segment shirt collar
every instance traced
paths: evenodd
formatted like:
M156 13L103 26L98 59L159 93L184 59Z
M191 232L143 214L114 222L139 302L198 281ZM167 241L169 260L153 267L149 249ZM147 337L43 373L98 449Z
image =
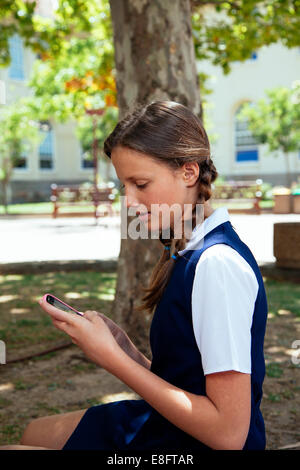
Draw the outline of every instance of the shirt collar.
M189 250L195 250L200 248L203 246L203 242L205 235L206 235L218 226L230 220L228 211L226 207L221 207L216 209L215 209L213 213L206 219L200 224L199 224L193 229L191 238L187 243L184 249L180 251L178 251L178 255L182 255Z

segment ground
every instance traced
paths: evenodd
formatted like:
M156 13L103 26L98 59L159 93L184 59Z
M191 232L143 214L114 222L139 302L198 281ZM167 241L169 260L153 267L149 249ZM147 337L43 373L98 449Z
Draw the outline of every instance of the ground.
M28 422L36 417L86 408L97 403L104 403L110 401L138 397L129 388L105 371L89 361L75 345L71 346L51 354L22 362L14 363L1 366L1 390L0 399L2 430L0 434L0 444L17 442ZM300 384L299 380L300 366L300 347L298 343L298 351L292 347L293 342L300 337L300 319L288 311L281 310L279 315L269 315L265 342L266 374L262 404L262 411L265 419L268 449L277 449L284 446L294 444L300 441L299 421L300 417Z

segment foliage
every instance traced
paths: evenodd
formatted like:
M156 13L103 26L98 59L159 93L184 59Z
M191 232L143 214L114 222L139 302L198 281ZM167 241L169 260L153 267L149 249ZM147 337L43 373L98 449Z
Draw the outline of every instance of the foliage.
M7 206L6 193L7 185L12 175L13 169L18 163L20 158L31 150L32 150L33 146L39 142L39 124L33 120L25 99L21 99L12 105L5 107L1 110L0 123L0 181L2 182L3 190L4 205Z
M82 149L84 153L84 157L88 160L92 160L93 126L92 117L88 115L84 115L78 120L78 124L76 130L76 134L81 144ZM103 115L99 118L96 117L96 130L95 135L97 142L98 148L103 149L104 140L111 131L112 127L113 127L117 124L118 116L118 111L116 107L108 107Z
M239 117L243 119L247 119L249 127L254 137L262 144L268 144L270 151L276 151L280 150L284 153L287 153L299 150L300 132L300 81L296 81L293 85L291 89L281 87L266 91L267 99L261 99L255 104L245 104L240 112Z
M59 0L57 9L50 17L40 14L40 8L37 0L28 1L24 0L1 0L0 9L1 32L0 43L0 60L2 65L9 66L10 60L8 42L9 37L16 33L23 38L25 46L29 47L36 53L41 55L43 59L48 58L55 58L60 55L69 39L76 36L87 37L94 28L94 24L99 16L103 15L103 8L107 7L107 1L103 0L91 0L87 2L83 0Z
M191 0L193 33L194 37L196 54L199 59L210 59L213 64L221 66L226 74L230 71L230 64L235 61L242 61L251 57L252 53L265 45L269 45L278 41L288 47L295 47L300 45L299 31L300 27L300 0L236 0L232 1L200 0ZM39 15L39 7L36 11L37 1L13 0L2 0L0 8L0 19L2 28L0 42L0 64L9 65L8 37L17 32L24 40L26 45L44 57L54 58L60 55L69 39L73 37L82 38L88 38L101 24L101 20L106 21L109 14L109 0L58 0L58 7L51 18ZM212 10L214 18L210 19L208 15Z
M266 201L272 200L273 198L273 188L271 184L269 183L262 183L260 187L261 195L261 200Z
M289 153L299 151L300 131L300 81L295 81L291 89L280 87L266 91L267 99L261 99L256 103L248 103L243 106L237 118L246 120L248 127L252 134L256 139L258 143L267 144L269 151L272 152L281 151L285 157L286 171L286 184L289 188L293 183L293 177L290 170Z
M104 2L87 2L94 5L93 15L88 20L93 23L93 28L87 36L79 37L75 35L61 40L61 45L59 53L55 54L51 51L46 55L41 56L40 60L35 61L33 72L29 85L32 89L37 100L37 110L43 110L46 116L52 116L56 120L62 122L72 117L76 119L82 116L86 109L98 109L116 105L116 90L114 72L114 53L112 41L112 30L108 5ZM58 11L62 11L66 22L71 21L68 17L68 10L67 5L71 2L66 2L65 12L61 3ZM78 2L74 1L74 12L76 11L75 6ZM84 10L81 15L88 13Z
M38 1L12 0L2 0L0 8L1 35L0 40L0 64L8 66L9 62L8 37L16 33L22 37L25 45L37 53L40 59L35 63L33 76L30 83L36 98L31 107L38 119L47 119L51 117L62 122L71 118L80 119L87 108L116 107L116 95L113 44L109 0L91 0L87 2L80 0L59 0L55 11L49 16L42 16ZM282 0L278 2L273 0L223 1L191 0L192 10L192 26L196 55L198 59L209 59L213 64L222 66L224 73L229 73L232 62L245 60L261 47L280 41L288 47L298 46L300 42L299 32L300 20L299 12L300 1ZM200 73L201 94L204 98L210 92L205 85L206 76ZM78 133L85 137L86 119ZM86 148L86 137L82 142ZM110 111L107 116L113 116Z
M0 17L1 23L0 46L0 64L6 66L10 65L10 60L9 45L8 41L11 36L17 33L24 38L26 45L31 47L34 50L37 39L35 34L33 34L35 29L33 24L34 18L34 11L36 2L27 2L20 0L13 1L9 0L2 0L0 4Z
M74 23L72 15L79 14L79 7L81 2L75 1L59 2L59 7L55 14L54 19L47 19L49 29L53 28L64 21L68 34L60 36L60 47L58 52L55 47L56 42L50 41L48 51L40 53L40 58L34 62L33 72L28 84L34 95L30 103L32 115L36 120L43 120L51 118L57 122L65 122L71 119L78 123L77 133L84 151L90 153L93 141L93 134L92 117L86 114L87 110L101 109L105 113L96 119L97 125L96 137L98 141L98 147L103 144L104 137L117 121L117 112L114 58L114 51L112 41L112 29L108 2L91 2L84 9L80 9L81 21L78 20ZM74 34L70 34L71 29Z
M227 1L191 0L192 8L192 23L196 55L199 60L207 59L215 65L221 66L225 75L230 72L232 63L245 60L251 58L252 54L261 48L280 41L283 45L289 48L300 46L300 0L294 0L241 0Z
M39 137L38 130L40 125L31 119L30 110L27 105L26 99L21 99L12 105L5 107L1 110L0 123L0 179L5 180L9 178L13 168L21 157L26 154L31 150L33 145L39 141Z
M31 48L37 55L32 76L29 85L35 95L30 104L32 115L36 120L52 119L61 123L74 118L78 125L77 133L85 152L89 153L92 146L92 118L85 114L87 109L105 109L105 114L97 120L97 135L99 147L103 144L103 137L114 125L117 119L117 106L115 76L113 38L109 4L109 0L59 0L55 11L49 16L43 16L37 1L15 0L2 0L0 7L1 34L0 39L0 64L6 66L10 63L8 38L17 32L23 39L24 45ZM277 1L271 0L225 1L191 0L192 10L192 26L196 55L199 60L208 59L215 65L220 65L225 73L229 73L232 62L249 59L253 52L264 46L280 41L288 47L299 46L300 0L285 0ZM209 110L206 98L210 91L205 84L207 76L200 72L199 81L208 132L210 132ZM217 136L210 133L210 141L216 140Z

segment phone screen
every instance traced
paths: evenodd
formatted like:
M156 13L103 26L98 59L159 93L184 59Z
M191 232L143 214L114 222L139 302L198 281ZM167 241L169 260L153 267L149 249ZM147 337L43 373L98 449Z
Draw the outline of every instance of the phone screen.
M59 309L65 311L69 313L75 313L80 315L80 313L71 307L64 303L60 301L56 298L50 295L47 295L46 297L46 301L50 304Z

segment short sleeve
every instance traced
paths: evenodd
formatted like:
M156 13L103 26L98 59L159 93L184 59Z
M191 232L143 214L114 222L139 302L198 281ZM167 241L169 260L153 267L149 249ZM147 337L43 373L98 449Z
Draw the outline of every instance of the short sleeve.
M231 370L247 373L251 373L251 331L252 319L259 286L253 269L239 253L228 245L224 244L217 244L206 249L201 256L196 266L192 292L192 315L194 334L201 355L203 370L205 375L212 373Z

